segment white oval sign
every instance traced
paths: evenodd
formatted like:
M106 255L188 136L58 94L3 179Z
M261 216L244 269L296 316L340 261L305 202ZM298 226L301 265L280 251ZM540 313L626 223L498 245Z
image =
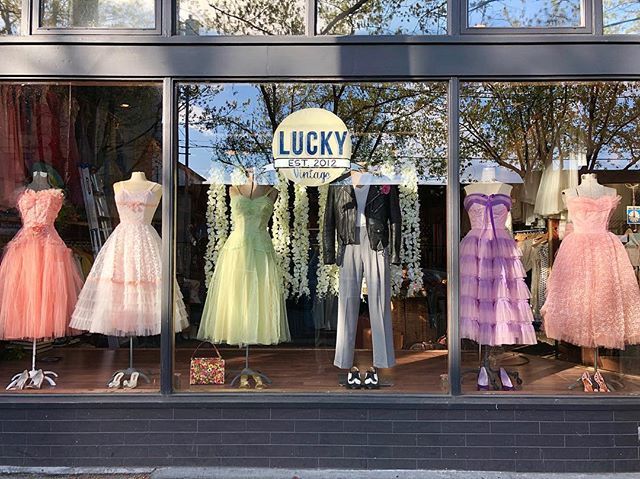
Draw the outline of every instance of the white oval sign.
M331 182L349 170L352 146L349 132L345 124L338 116L327 110L319 108L308 108L292 113L283 120L275 131L272 146L274 161L274 167L283 173L285 177L293 182L309 186L319 186Z

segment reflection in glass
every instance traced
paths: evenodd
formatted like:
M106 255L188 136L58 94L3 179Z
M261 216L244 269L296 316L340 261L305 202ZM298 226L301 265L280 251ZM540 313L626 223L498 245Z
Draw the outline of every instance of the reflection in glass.
M583 0L468 0L468 27L473 28L534 28L575 27L584 26Z
M22 0L0 0L0 35L16 35L20 34L20 28L22 4Z
M36 369L53 370L59 375L55 389L43 377L41 388L49 392L68 393L106 392L112 389L154 392L159 386L159 327L147 330L143 325L160 324L160 314L137 294L142 288L159 289L159 243L160 215L154 210L160 200L162 119L161 88L153 84L114 84L108 85L1 83L0 88L0 187L0 248L5 252L0 263L0 335L3 360L0 364L0 380L7 381L17 372L31 369L31 349L35 339L37 354ZM80 290L100 292L81 306L94 312L106 310L104 303L96 307L96 297L119 311L108 317L116 327L98 335L99 328L76 323L76 330L69 327L72 317L80 313ZM148 384L141 375L138 382L130 374L112 377L115 370L129 367L129 344L135 348L134 366L148 373ZM114 185L133 177L140 178L145 191L115 193ZM149 266L142 276L132 277L131 272L139 269L141 249ZM145 214L145 235L130 219ZM90 271L103 271L103 276L91 280ZM160 297L153 290L146 298ZM112 334L135 336L116 338Z
M179 152L180 182L178 186L176 252L178 277L193 326L176 341L176 388L193 391L224 391L237 386L229 374L224 385L189 384L189 363L200 337L226 341L218 347L231 372L244 366L244 351L232 346L239 340L217 334L211 310L233 302L219 292L233 284L237 309L247 303L241 293L245 281L255 282L255 290L274 291L261 285L262 277L237 278L237 264L266 255L272 242L280 272L269 283L282 280L289 337L278 336L271 345L250 344L249 364L273 379L272 390L303 391L343 391L350 363L350 355L355 348L355 365L365 374L377 349L384 348L388 359L395 353L396 366L384 369L384 358L379 358L384 392L446 391L446 303L446 83L262 84L184 84L180 86ZM339 201L348 209L355 204L348 195L355 181L372 193L381 215L393 198L399 198L402 221L401 264L388 267L392 295L390 316L393 332L389 334L372 324L381 309L377 303L372 307L360 298L371 298L383 282L371 280L363 289L354 278L351 295L343 296L346 286L339 281L342 270L330 261L325 235L336 215L327 214L329 201ZM352 136L353 172L335 186L307 187L288 183L264 168L273 161L272 144L274 129L292 112L314 107L332 111L343 120ZM342 298L351 298L349 316L353 321L352 340L340 343L338 306ZM261 234L249 242L241 239L243 231L260 227ZM256 254L240 254L259 238ZM383 226L374 234L386 242ZM391 223L390 217L382 217L381 224ZM258 386L251 377L247 387ZM336 349L345 353L339 362ZM247 224L247 214L257 218ZM415 374L421 378L418 382L409 379ZM250 176L257 180L252 190ZM274 312L280 302L274 298ZM232 329L218 331L225 336ZM263 318L257 313L252 320Z
M625 394L640 391L640 369L636 366L640 345L640 312L634 305L640 301L638 231L626 209L639 203L640 159L635 147L640 128L640 86L634 82L597 82L593 83L469 83L462 86L461 99L461 181L466 185L465 212L461 212L463 234L481 234L477 255L508 255L499 261L483 259L473 262L476 252L462 241L460 262L461 288L460 296L462 345L464 367L463 390L513 391L510 386L529 394L581 393L607 390ZM480 329L491 325L508 332L516 318L532 315L535 338L516 336L491 342L463 325L478 320ZM519 301L522 307L518 314L502 314ZM488 195L479 195L481 188L497 190ZM506 240L503 225L512 232ZM478 278L478 284L465 279ZM595 375L596 364L601 374Z
M279 1L263 0L254 1L250 0L178 0L177 4L179 20L178 31L180 35L305 35L305 0L283 0Z
M155 29L155 0L108 0L104 1L92 0L41 0L41 26L48 28L111 29Z
M640 33L640 2L633 0L603 0L603 14L604 34L636 34Z
M442 0L430 0L418 2L403 0L372 0L358 1L350 0L346 2L331 0L319 0L317 4L318 11L317 28L317 35L439 35L446 34L447 24L447 2Z

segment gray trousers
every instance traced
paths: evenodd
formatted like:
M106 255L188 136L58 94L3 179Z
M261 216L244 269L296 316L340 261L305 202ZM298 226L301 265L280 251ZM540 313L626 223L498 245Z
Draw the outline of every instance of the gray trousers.
M369 313L372 333L373 353L373 366L381 369L395 365L391 312L390 270L388 252L371 250L365 226L358 230L359 244L346 246L343 261L339 271L339 289L337 333L334 365L340 368L347 369L352 367L359 311L363 272L367 285Z

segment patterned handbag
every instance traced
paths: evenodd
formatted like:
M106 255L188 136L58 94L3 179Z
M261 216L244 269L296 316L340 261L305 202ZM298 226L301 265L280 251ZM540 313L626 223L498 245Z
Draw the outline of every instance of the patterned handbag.
M225 362L217 348L213 343L207 342L202 342L193 352L190 362L190 385L224 384L225 380ZM203 344L211 344L217 356L196 356L196 354Z

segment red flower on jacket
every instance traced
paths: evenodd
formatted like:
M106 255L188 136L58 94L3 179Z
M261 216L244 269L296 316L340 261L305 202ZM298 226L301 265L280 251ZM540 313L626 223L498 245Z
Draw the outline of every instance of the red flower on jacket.
M389 193L391 190L391 186L387 184L383 185L382 185L380 189L380 192L385 195L389 194Z

